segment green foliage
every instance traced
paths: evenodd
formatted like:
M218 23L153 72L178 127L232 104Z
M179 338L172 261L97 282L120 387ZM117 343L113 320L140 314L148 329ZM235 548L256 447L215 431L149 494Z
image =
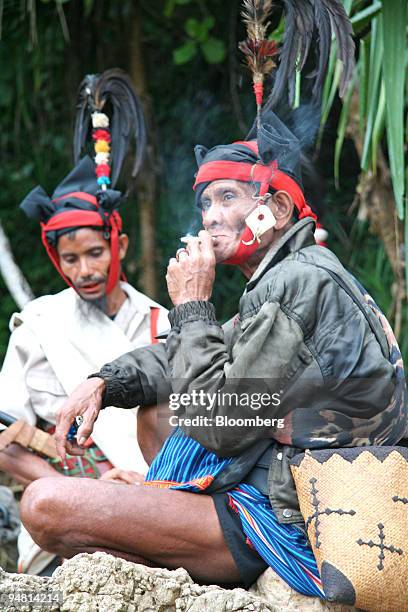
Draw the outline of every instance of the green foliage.
M408 237L408 201L406 197L406 151L408 143L408 135L404 129L404 119L408 110L408 98L406 84L406 76L408 64L408 6L406 0L378 1L344 0L344 4L351 15L351 19L359 44L358 73L360 77L353 85L358 88L360 105L360 126L364 141L361 163L362 171L376 173L378 148L382 146L384 133L387 140L387 153L389 160L396 210L400 219L406 218L406 244ZM324 111L322 119L322 127L326 123L334 100L339 80L339 68L332 58L329 68L324 95ZM339 161L349 114L351 90L345 98L338 128L334 173L339 187ZM408 285L408 249L405 249L406 284Z
M382 27L382 20L380 15L373 20L372 25L370 41L370 65L364 68L365 73L369 69L370 75L368 82L368 88L367 92L362 92L362 96L367 100L367 114L365 124L365 132L364 145L361 163L362 169L366 171L372 167L372 156L373 152L372 141L373 128L376 121L381 84L381 70L384 51L381 33ZM364 125L364 117L360 117L361 121Z
M214 64L221 63L225 58L226 52L225 45L223 41L213 37L209 37L206 41L201 44L201 49L205 58L209 64Z
M327 198L326 203L332 213L327 216L325 225L330 233L329 246L336 254L348 270L355 275L375 300L380 308L390 320L392 320L394 304L392 293L394 278L393 273L382 243L369 230L368 223L360 220L350 213L350 203L347 194L353 186L346 183L346 189L337 194L330 188ZM402 327L404 331L400 339L399 345L406 364L408 357L408 308L403 308Z
M213 29L215 25L215 19L211 14L206 14L200 19L189 17L184 23L184 29L188 38L180 46L173 50L173 60L176 65L181 65L190 62L197 54L200 50L208 64L218 64L224 61L226 54L226 46L223 40L214 36L210 33ZM168 17L172 17L176 4L187 4L192 0L171 0L166 4L164 14Z
M404 94L404 90L406 74L406 61L408 46L407 38L408 16L408 6L406 0L393 0L393 2L384 2L382 10L382 32L384 52L383 74L384 92L384 98L387 115L386 129L391 172L398 216L404 218L403 198L404 194L404 108L407 104ZM400 63L402 59L402 70ZM406 213L408 214L408 205Z
M188 62L196 55L197 51L197 43L193 40L188 40L182 45L173 51L173 60L175 64L179 65L184 64Z

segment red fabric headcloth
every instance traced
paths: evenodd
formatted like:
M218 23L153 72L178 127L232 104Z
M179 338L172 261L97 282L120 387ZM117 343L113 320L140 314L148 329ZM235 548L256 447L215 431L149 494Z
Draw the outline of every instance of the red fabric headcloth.
M111 215L105 214L105 220L99 212L87 210L70 210L61 212L50 218L47 223L41 223L42 237L42 241L49 257L57 270L67 284L75 289L71 282L61 269L58 253L56 247L50 244L47 239L47 232L70 228L75 229L86 227L97 227L102 229L105 227L109 228L110 239L111 261L107 280L106 293L109 294L117 284L120 278L126 280L124 274L120 275L119 242L119 236L122 230L122 219L116 210ZM72 197L84 200L98 207L97 198L90 194L81 192L75 192L63 196L63 198Z

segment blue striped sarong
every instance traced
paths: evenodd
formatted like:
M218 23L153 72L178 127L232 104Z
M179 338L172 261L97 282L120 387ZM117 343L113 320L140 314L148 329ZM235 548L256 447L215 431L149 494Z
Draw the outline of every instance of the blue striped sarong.
M305 536L297 526L278 523L268 498L251 485L241 484L226 493L231 507L239 513L243 531L252 546L271 568L294 590L305 595L324 598L321 582L314 556ZM187 491L199 493L205 490L219 473L235 458L220 458L206 449L193 439L186 436L178 428L167 440L151 465L146 478L146 485Z

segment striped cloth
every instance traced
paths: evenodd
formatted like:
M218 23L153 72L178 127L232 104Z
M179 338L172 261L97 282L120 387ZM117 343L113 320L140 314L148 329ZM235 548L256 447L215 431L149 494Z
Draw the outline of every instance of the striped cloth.
M270 567L292 588L305 595L324 598L321 582L313 554L302 531L294 525L279 524L272 509L268 498L251 485L241 484L227 493L230 507L239 514L248 545L255 549ZM219 473L235 458L220 458L207 450L196 441L186 436L178 428L167 440L152 464L146 477L145 485L200 493L205 490Z

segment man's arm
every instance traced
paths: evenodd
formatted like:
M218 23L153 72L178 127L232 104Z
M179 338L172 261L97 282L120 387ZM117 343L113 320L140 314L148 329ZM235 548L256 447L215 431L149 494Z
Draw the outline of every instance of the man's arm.
M176 384L179 394L186 393L192 399L195 391L206 394L208 406L203 405L202 401L190 402L181 418L207 417L209 425L192 425L180 420L180 424L184 432L220 456L236 456L262 437L270 437L273 430L270 425L230 426L227 419L281 419L290 409L285 402L285 391L313 358L304 343L303 333L299 325L282 311L278 302L266 302L258 312L244 322L238 323L245 328L233 346L231 358L228 352L222 328L217 321L213 305L206 301L193 301L174 307L169 316L173 328L167 340L168 356L174 388ZM259 399L260 394L265 394L263 404L255 403L254 398ZM216 426L217 420L225 424Z
M169 368L165 344L159 343L134 350L103 366L97 376L103 379L105 384L103 398L103 407L112 406L123 408L132 408L137 405L146 406L157 404L160 387L165 384L169 374Z
M148 406L158 403L158 395L163 401L169 393L168 384L169 369L165 344L156 344L133 350L112 362L102 367L100 371L79 385L57 412L55 438L58 452L63 461L67 452L74 455L80 455L84 453L83 445L92 432L94 424L101 409L107 406L115 406L121 408L132 408L137 405ZM67 442L67 434L70 427L78 415L84 419L77 432L77 442Z

